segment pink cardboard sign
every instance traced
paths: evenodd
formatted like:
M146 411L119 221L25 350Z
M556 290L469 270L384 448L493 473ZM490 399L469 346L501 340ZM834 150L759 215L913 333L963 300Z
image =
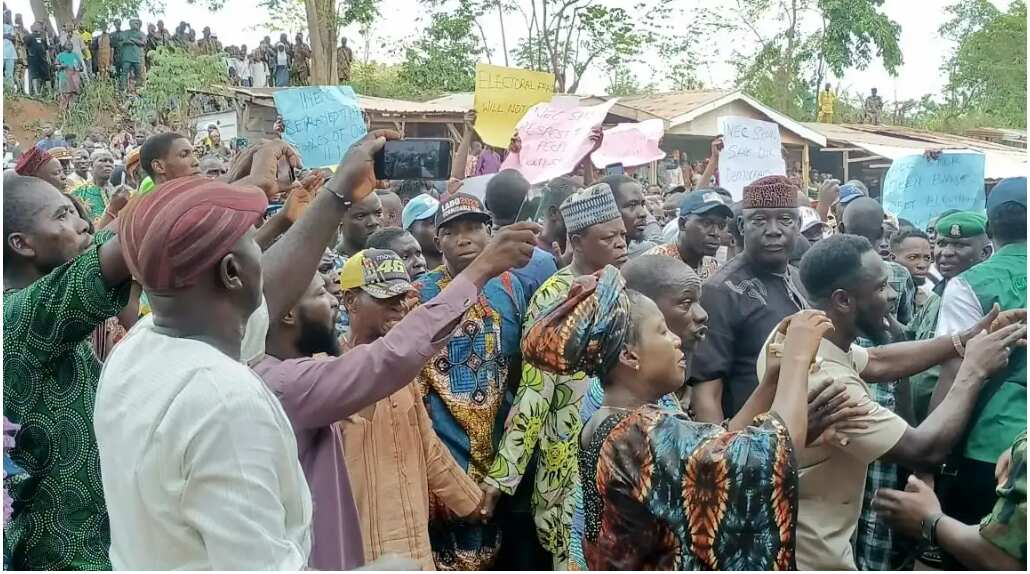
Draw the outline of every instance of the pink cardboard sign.
M637 123L628 123L620 124L604 131L604 135L601 147L590 156L595 168L602 169L611 164L621 164L626 167L644 165L665 158L666 153L659 148L659 143L664 133L664 122L660 119L652 119Z
M604 103L586 107L570 107L550 102L537 104L530 109L517 125L517 131L522 144L520 154L509 154L502 165L502 169L517 169L532 184L540 183L570 173L590 151L593 145L589 138L592 129L600 126L616 99Z

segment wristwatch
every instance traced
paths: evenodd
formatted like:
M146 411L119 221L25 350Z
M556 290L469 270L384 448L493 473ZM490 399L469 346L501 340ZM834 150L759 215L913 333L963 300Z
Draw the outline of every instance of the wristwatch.
M936 546L936 528L939 522L944 516L943 512L938 512L931 515L921 521L921 533L922 541L931 546Z

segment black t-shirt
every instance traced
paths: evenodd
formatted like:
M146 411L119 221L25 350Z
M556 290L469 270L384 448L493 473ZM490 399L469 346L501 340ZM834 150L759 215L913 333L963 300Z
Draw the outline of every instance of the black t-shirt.
M758 355L767 337L782 319L808 306L806 296L797 269L789 266L784 274L756 274L742 254L731 260L703 284L701 303L709 317L707 338L697 347L691 370L691 381L695 383L718 379L723 379L722 409L725 417L732 417L738 412L757 386L758 380L756 369Z
M46 38L42 36L38 37L34 35L29 35L26 40L26 52L29 63L36 65L46 65L47 59L49 46Z

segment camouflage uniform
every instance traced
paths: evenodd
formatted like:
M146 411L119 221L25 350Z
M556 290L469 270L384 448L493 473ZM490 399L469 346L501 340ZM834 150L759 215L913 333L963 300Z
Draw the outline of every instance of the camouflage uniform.
M1026 457L1027 443L1027 434L1025 430L1016 439L1011 449L1011 462L1007 481L996 489L998 498L991 513L980 522L980 533L983 538L1025 565L1027 561L1027 461Z

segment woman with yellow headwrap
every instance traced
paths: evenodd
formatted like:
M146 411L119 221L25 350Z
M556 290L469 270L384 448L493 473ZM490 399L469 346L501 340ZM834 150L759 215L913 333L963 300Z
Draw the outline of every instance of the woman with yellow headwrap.
M656 303L638 292L626 290L624 280L616 269L609 266L595 275L579 278L566 299L555 304L524 336L522 348L524 360L556 373L583 371L599 377L605 390L602 406L583 427L579 460L585 507L585 526L582 543L587 568L607 570L676 569L735 569L758 570L796 568L794 557L798 487L792 442L806 440L807 372L829 320L817 311L805 311L789 319L780 365L771 367L766 375L780 377L771 409L742 430L731 432L721 426L693 422L684 414L660 408L657 400L683 385L685 365L679 337L669 331Z

